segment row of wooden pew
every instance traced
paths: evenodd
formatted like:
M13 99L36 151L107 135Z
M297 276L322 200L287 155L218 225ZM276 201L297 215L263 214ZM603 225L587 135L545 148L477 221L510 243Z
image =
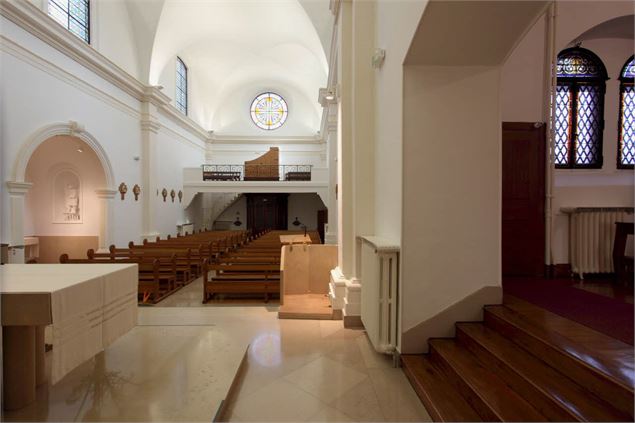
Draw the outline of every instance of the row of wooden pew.
M98 253L93 250L87 250L87 259L70 259L66 253L60 257L60 263L137 263L139 270L139 301L143 303L156 303L203 274L207 277L207 272L211 264L215 263L220 256L230 253L251 240L259 238L263 233L253 235L247 231L201 231L197 233L174 237L169 236L163 240L158 237L152 242L145 240L139 246L130 241L128 248L117 248L112 244L108 252Z
M203 286L203 303L207 303L218 294L262 294L266 303L271 296L280 296L280 268L281 246L280 235L288 233L283 231L271 231L263 234L238 246L235 250L226 252L218 256L214 262L203 273L204 277ZM214 271L214 276L209 277L209 271Z

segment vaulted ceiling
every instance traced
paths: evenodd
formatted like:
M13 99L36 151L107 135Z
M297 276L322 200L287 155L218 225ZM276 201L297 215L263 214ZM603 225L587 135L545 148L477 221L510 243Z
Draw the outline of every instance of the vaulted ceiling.
M321 118L321 109L317 101L318 89L326 84L328 69L327 59L333 23L328 0L131 0L128 6L131 17L136 23L138 44L148 57L147 78L149 84L163 86L166 94L173 98L174 86L174 60L177 55L187 64L190 81L190 116L206 128L221 134L240 135L262 135L262 131L250 122L248 110L251 102L259 93L270 90L281 94L289 104L289 118L284 126L276 131L276 135L313 135L318 131Z

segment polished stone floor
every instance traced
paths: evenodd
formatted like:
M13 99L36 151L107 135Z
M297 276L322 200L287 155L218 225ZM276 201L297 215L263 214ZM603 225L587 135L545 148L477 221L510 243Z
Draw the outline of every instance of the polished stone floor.
M228 399L228 421L431 421L401 370L392 367L391 359L373 351L363 331L344 329L341 321L277 320L277 304L264 305L255 301L215 303L201 306L202 284L197 281L173 295L157 306L139 308L139 325L98 356L74 370L55 386L45 386L39 389L37 403L18 412L4 413L3 421L211 421L227 392L249 344L247 365L233 397Z

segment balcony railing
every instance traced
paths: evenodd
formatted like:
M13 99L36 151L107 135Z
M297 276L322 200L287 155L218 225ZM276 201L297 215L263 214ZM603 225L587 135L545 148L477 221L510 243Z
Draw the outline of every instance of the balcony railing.
M278 165L256 164L239 165L225 164L214 164L210 165L202 165L202 176L204 181L311 181L312 165Z

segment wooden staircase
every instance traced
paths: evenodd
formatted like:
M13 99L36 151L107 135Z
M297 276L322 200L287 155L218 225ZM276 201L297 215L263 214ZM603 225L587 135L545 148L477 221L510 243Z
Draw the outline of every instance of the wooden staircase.
M456 323L456 338L430 339L428 354L402 355L403 369L434 421L633 421L634 381L633 347L511 296L505 296L504 305L484 306L484 321Z

